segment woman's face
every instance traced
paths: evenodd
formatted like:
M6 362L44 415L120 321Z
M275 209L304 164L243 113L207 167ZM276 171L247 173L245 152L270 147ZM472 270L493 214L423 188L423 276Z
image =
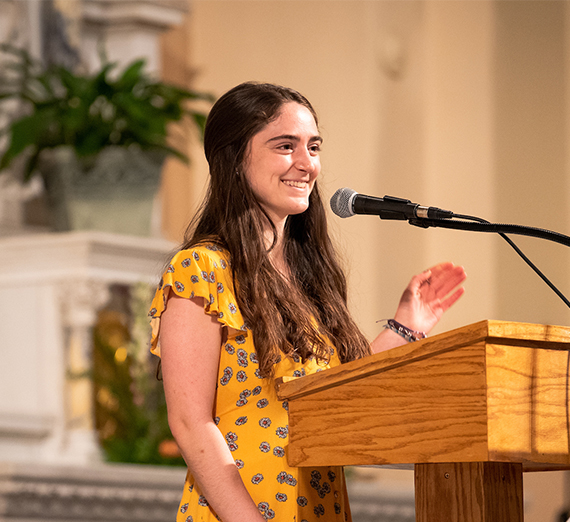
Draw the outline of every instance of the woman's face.
M295 102L291 102L283 105L277 118L269 123L250 140L245 165L245 176L259 202L277 227L282 226L288 216L304 212L309 207L309 197L321 168L319 154L322 141L313 116L307 108Z

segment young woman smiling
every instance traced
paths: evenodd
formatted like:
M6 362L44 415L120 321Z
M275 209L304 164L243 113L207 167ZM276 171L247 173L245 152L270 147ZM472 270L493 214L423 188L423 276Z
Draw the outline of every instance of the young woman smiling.
M171 430L188 465L188 473L176 522L253 522L273 519L280 522L345 521L351 519L342 468L290 468L286 459L288 433L287 404L276 399L274 379L285 375L301 376L400 345L421 332L428 332L444 313L463 293L464 270L446 262L414 277L403 294L392 323L370 344L347 311L346 280L327 232L326 216L318 189L321 144L316 113L308 100L296 91L272 84L245 83L234 88L217 100L208 118L204 141L205 152L210 168L210 184L205 200L188 229L185 242L164 273L150 311L153 330L152 351L160 356Z

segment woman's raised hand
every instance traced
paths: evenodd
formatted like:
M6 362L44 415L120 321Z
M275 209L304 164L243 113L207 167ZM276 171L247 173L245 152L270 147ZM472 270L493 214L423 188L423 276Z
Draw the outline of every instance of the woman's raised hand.
M464 294L464 288L460 286L467 277L462 266L457 266L450 262L446 262L437 265L413 277L401 297L394 320L413 330L428 333L437 323L445 311L455 303Z

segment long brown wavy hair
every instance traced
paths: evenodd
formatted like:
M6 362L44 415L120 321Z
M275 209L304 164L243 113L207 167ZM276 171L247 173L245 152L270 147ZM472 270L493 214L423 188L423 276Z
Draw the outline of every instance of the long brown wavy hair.
M210 181L207 193L199 211L188 227L182 248L186 249L206 241L215 242L229 252L237 301L247 326L251 330L259 361L260 374L266 377L272 375L273 367L283 354L298 355L303 361L313 356L320 361L328 361L330 354L322 334L329 337L343 363L370 354L370 345L351 317L347 308L346 280L328 234L326 215L316 182L309 199L309 207L305 212L287 217L283 239L284 257L291 274L290 279L284 278L271 263L269 253L277 241L277 232L272 222L257 200L243 173L246 165L248 146L252 137L278 116L283 105L292 102L305 106L313 115L318 126L317 115L308 100L297 91L277 85L246 82L230 90L215 103L207 119L204 137L204 147L210 170ZM264 233L268 226L273 230L273 245L267 249Z

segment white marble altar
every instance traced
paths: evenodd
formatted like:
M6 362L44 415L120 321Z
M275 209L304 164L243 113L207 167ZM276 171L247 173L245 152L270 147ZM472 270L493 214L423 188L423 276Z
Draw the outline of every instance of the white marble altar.
M108 286L113 283L132 284L142 281L155 284L165 261L173 245L165 240L116 235L99 232L70 232L22 235L0 238L0 339L3 363L0 367L0 461L84 464L101 460L93 428L91 385L89 376L91 343L90 332L96 318L96 312L106 303Z

